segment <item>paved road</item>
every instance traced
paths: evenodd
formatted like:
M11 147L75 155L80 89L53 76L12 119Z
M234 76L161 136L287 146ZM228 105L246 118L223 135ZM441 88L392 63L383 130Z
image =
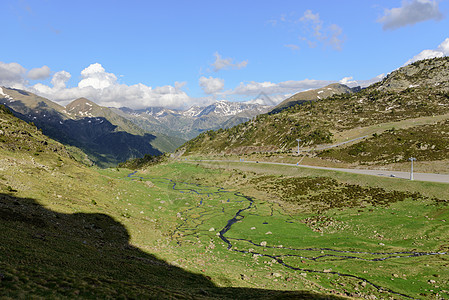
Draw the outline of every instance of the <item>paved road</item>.
M396 178L410 179L410 173L408 172L395 171L379 170L355 169L339 168L335 168L314 166L304 165L299 165L298 167L338 171L345 172L361 174L379 176L385 177ZM418 173L414 172L414 180L419 181L425 181L445 183L449 183L449 175L444 174L422 173ZM225 162L258 163L255 161L246 161L214 160L200 160L203 161L208 161ZM270 162L259 162L265 164L270 164L290 166L298 166L295 164L286 163Z

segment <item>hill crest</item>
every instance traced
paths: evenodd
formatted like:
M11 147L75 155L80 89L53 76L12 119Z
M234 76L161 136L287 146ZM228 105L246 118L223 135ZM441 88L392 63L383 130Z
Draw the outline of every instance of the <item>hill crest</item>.
M349 87L345 85L337 83L333 83L324 87L316 89L304 91L297 93L290 97L286 99L279 104L272 110L271 110L269 114L278 113L290 107L309 101L313 101L325 99L334 95L339 94L348 93L346 94L353 93L355 89Z

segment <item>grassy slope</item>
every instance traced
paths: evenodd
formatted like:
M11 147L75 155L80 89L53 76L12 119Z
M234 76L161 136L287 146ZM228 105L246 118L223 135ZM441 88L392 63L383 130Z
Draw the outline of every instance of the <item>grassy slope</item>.
M448 159L449 147L449 120L433 124L416 126L405 129L396 130L394 127L380 134L374 134L368 139L356 143L344 148L326 150L319 154L320 157L329 158L352 163L353 162L384 164L400 162L406 162L410 157L414 157L421 161L435 161Z
M296 146L296 138L300 138L307 146L331 142L334 134L359 127L375 126L387 123L428 116L448 114L449 110L449 96L438 91L416 88L397 93L385 93L368 89L352 95L340 95L312 103L297 106L274 115L261 115L250 121L227 130L219 130L215 132L206 132L185 144L186 153L234 153L247 147L251 152L258 149L262 151L270 148L274 150L290 150Z
M71 159L66 153L63 146L47 138L32 126L1 110L0 171L0 253L0 297L23 298L114 298L122 297L137 298L243 298L296 298L321 299L320 294L309 292L286 292L254 289L252 285L234 281L218 266L215 271L201 272L204 266L196 262L204 256L204 249L196 247L185 248L186 252L193 251L188 255L180 255L185 249L173 251L174 245L169 238L177 223L176 212L185 202L173 203L180 193L172 190L167 182L134 181L127 177L129 170L99 170L82 166ZM194 256L198 259L184 268L177 266L182 259L187 260ZM169 168L159 171L159 176L169 176L174 171ZM174 204L169 210L162 209L164 200L168 204ZM208 277L216 273L214 280ZM12 138L19 134L20 139Z
M352 93L352 90L348 87L344 85L338 84L332 84L322 88L308 91L300 92L286 99L276 106L270 113L270 114L274 113L278 113L285 109L296 105L301 104L307 101L315 101L321 99L327 98L335 94L346 93Z
M449 59L444 58L420 62L394 72L385 80L355 94L336 95L326 99L293 107L273 115L261 115L250 121L227 130L210 131L203 134L185 144L185 154L230 154L272 151L289 152L297 146L296 138L300 138L305 147L310 147L319 144L342 141L347 138L362 136L362 131L373 133L384 127L394 123L406 126L406 123L412 120L434 119L446 119L449 111L449 98L446 79L438 77L441 72L447 72L446 68ZM402 86L407 82L412 83L429 81L429 85L420 85ZM408 74L416 68L422 68L424 71L416 72L409 76L402 73Z

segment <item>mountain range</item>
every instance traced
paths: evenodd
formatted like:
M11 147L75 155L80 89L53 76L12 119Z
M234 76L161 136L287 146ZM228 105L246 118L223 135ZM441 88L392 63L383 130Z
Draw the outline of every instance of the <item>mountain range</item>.
M130 121L118 115L108 108L99 106L89 100L82 98L76 100L64 107L49 100L23 90L12 89L3 87L0 94L0 103L6 106L18 117L27 122L32 122L48 136L64 144L73 146L68 148L74 151L74 156L81 156L82 160L86 160L101 166L110 166L130 158L141 157L147 154L155 155L175 149L182 140L166 136L162 134L150 133L143 130Z
M225 100L221 100L206 106L193 106L186 110L181 110L169 109L161 107L154 107L138 110L133 110L128 108L112 109L118 114L126 118L145 130L157 132L184 139L186 141L195 137L202 132L210 130L216 130L220 128L228 128L247 121L260 114L268 112L271 108L270 106L237 102L230 102Z
M157 107L152 107L141 110L134 110L127 108L116 109L104 107L84 98L76 99L64 107L47 99L26 91L2 87L0 91L0 103L8 107L18 117L23 120L34 124L50 137L68 146L74 156L89 164L93 163L103 167L113 165L134 158L142 157L147 154L152 155L173 151L189 139L204 131L221 128L227 128L246 121L261 113L266 113L271 107L254 104L250 104L220 101L204 107L194 106L187 110L175 110Z

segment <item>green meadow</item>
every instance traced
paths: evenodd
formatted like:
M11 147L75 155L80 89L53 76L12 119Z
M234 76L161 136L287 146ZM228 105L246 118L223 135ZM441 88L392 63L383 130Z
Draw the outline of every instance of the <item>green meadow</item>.
M382 185L357 184L345 182L343 173L341 180L329 178L324 170L318 175L297 177L277 175L268 176L239 170L235 168L204 168L197 164L173 163L152 167L125 179L147 186L151 181L153 191L160 191L155 202L142 201L166 232L164 259L189 270L206 274L219 286L250 286L260 288L288 290L312 289L319 292L356 297L371 296L401 298L448 297L448 275L444 271L448 264L448 233L446 221L449 217L449 209L443 192L445 185L437 185L432 196L418 192L424 189L431 193L427 183L413 182L412 188L391 190L391 180L385 179ZM358 182L369 181L369 176L356 175L365 179Z
M136 172L121 168L102 169L86 168L65 157L57 158L43 153L33 158L26 154L1 159L0 167L5 171L0 179L1 246L0 275L1 295L8 298L26 298L29 294L41 298L208 298L315 299L345 297L375 297L383 299L434 298L449 298L448 250L449 246L447 185L373 178L368 176L312 170L293 171L287 167L274 167L261 164L240 169L238 164L201 164L189 162L164 162Z

